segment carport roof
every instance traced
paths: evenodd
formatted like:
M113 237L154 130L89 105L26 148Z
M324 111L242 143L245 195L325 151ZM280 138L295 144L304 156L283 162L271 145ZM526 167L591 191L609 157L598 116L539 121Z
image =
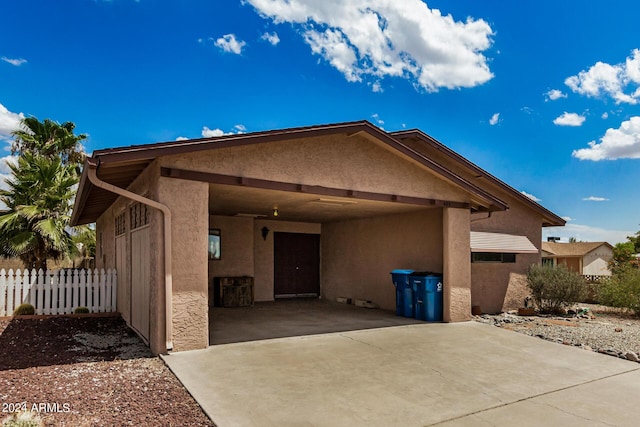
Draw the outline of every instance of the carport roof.
M472 201L472 207L479 210L496 211L509 209L507 203L484 189L474 184L428 157L406 146L391 134L384 131L367 121L358 121L342 123L240 134L226 135L218 137L166 142L114 148L95 151L92 156L86 159L73 211L72 225L84 224L96 221L103 212L117 199L117 195L95 186L88 180L87 168L96 168L98 177L102 180L118 187L126 189L155 159L161 156L195 152L227 147L231 147L328 135L344 134L349 136L357 134L380 141L421 164L439 176L470 193Z

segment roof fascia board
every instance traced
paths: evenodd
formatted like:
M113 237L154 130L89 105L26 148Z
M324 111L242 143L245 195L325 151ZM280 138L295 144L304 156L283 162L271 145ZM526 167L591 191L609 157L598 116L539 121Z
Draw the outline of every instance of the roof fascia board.
M400 142L399 140L365 120L355 122L289 129L242 134L227 135L219 137L176 142L170 142L94 151L93 157L99 159L100 164L105 164L141 160L150 160L160 156L238 146L275 141L289 140L301 137L314 137L340 133L353 134L364 132L394 148L400 152L425 166L466 191L470 192L489 205L488 210L508 210L508 204L495 196Z
M70 225L75 226L79 225L80 218L80 214L84 209L87 200L93 186L93 184L88 180L87 173L90 162L94 161L95 159L87 157L84 162L82 175L81 176L72 212L72 216L70 220Z
M404 131L392 132L389 134L402 140L403 138L416 137L458 162L502 188L510 193L521 201L537 210L550 220L552 226L564 226L566 221L534 201L523 195L514 188L498 178L481 168L419 129L413 129Z

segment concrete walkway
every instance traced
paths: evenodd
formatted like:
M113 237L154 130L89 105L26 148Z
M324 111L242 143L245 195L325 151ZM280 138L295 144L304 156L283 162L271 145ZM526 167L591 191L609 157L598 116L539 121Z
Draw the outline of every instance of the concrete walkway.
M578 425L583 426L636 426L640 417L640 364L541 340L479 323L468 322L453 324L424 324L286 338L212 346L204 350L175 353L162 357L165 361L216 424L220 427L235 426L500 426Z

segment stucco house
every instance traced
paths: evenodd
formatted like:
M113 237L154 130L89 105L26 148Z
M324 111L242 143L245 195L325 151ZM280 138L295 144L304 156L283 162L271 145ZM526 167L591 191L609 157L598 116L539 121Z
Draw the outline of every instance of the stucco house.
M522 304L525 272L529 265L540 262L541 226L564 226L564 220L419 130L388 133L366 121L361 121L97 150L85 162L72 217L73 225L97 222L97 266L118 268L118 309L126 321L146 339L155 353L207 347L209 290L216 277L251 277L254 301L271 301L278 297L317 295L330 300L342 297L369 300L387 310L395 309L395 291L388 273L397 268L443 272L444 322L468 321L472 306L480 306L484 312L496 312Z
M608 267L608 262L613 258L613 246L606 242L573 242L569 243L555 242L542 242L542 262L554 265L564 264L571 270L585 276L611 276L611 272Z

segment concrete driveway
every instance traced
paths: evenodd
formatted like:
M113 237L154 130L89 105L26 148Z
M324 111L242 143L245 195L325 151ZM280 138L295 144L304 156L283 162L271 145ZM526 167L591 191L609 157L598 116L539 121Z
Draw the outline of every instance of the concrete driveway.
M452 324L422 324L219 345L202 350L174 353L164 356L164 360L215 423L219 426L462 426L521 425L636 426L640 417L640 364L541 340L479 323L469 322Z

